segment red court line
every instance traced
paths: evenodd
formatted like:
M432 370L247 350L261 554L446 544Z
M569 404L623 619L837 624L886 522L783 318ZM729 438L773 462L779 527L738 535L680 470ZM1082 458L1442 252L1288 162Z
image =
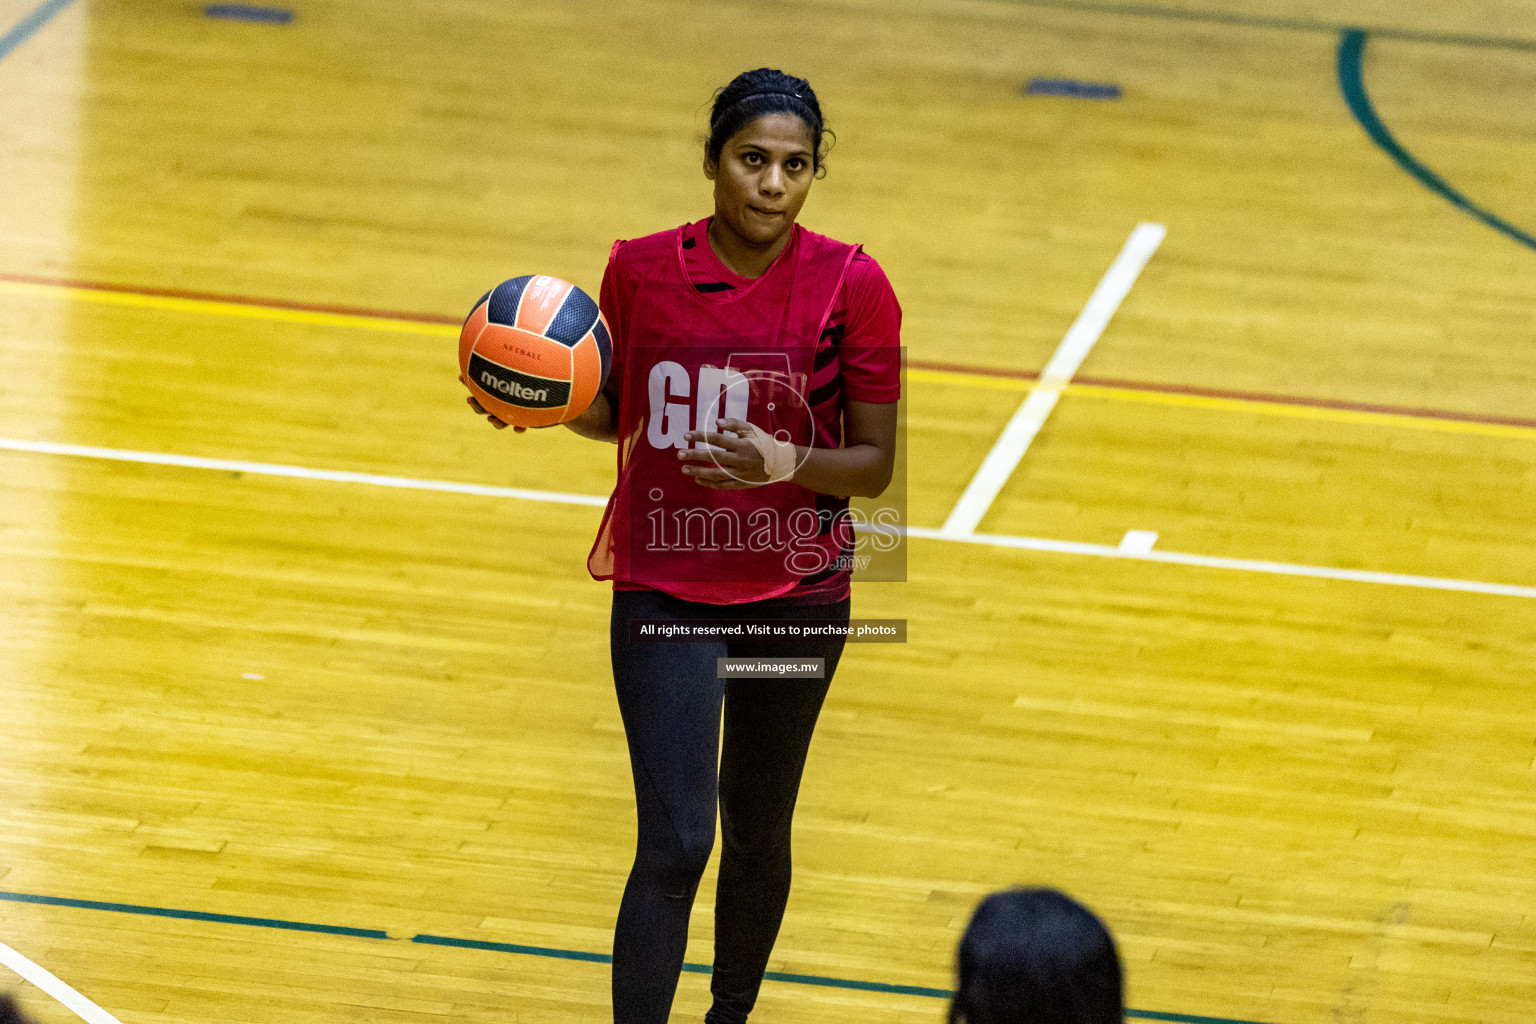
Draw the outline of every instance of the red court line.
M1011 379L1037 380L1040 374L1035 371L1015 370L990 367L985 367L934 361L908 360L906 365L910 368L946 372L952 372Z
M1247 391L1210 388L1192 385L1169 384L1077 375L1073 383L1151 392L1362 412L1390 414L1416 418L1435 419L1520 427L1536 429L1536 419L1496 416L1454 411ZM1039 373L942 362L909 360L907 365L912 368L1014 379L1037 380Z
M1269 402L1341 410L1390 414L1419 418L1429 418L1496 425L1536 428L1536 419L1528 419L1462 412L1308 397L1270 395L1266 393L1208 388L1189 385L1176 385L1079 376L1075 382L1145 391L1260 402Z
M46 286L217 302L266 308L356 316L448 326L458 326L463 318L433 314L247 296L237 294L104 283L82 280L0 272L0 280ZM1385 414L1536 429L1536 419L1521 418L1310 397L1094 377L1078 375L1076 383L1143 391ZM1011 379L1036 380L1038 372L934 361L909 360L908 365L913 368Z
M0 272L0 281L95 291L127 293L158 297L217 302L266 308L355 316L420 323L456 326L462 324L463 318L332 304L312 303L266 298L257 298L236 294L104 283L66 278L56 278Z

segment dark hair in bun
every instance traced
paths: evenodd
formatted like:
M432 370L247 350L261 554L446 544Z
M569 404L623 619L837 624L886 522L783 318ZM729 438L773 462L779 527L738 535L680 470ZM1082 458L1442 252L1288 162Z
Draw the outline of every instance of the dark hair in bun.
M767 114L786 113L798 117L811 132L813 167L818 177L823 174L826 151L825 138L833 134L826 129L816 94L806 80L788 75L776 69L761 68L740 74L716 94L710 114L710 131L705 144L706 154L711 161L717 161L726 142L745 125Z

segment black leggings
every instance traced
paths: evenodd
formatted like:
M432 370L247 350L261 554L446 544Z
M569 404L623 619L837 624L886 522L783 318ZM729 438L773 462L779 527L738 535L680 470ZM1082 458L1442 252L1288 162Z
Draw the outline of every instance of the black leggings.
M692 902L714 844L717 804L724 838L716 898L713 1002L706 1024L744 1024L755 1001L787 902L791 878L791 819L811 735L845 641L841 637L808 643L762 641L630 642L630 620L810 618L847 621L849 601L812 607L779 599L727 606L693 603L652 591L615 591L610 637L614 678L633 769L638 819L637 851L621 904L614 937L612 977L614 1024L666 1024L683 962ZM725 657L825 658L825 679L718 679L716 658Z

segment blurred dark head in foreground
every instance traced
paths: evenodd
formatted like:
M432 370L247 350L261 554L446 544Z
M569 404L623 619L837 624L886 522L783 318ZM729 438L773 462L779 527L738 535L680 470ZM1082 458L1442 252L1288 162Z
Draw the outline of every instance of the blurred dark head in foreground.
M1057 890L1045 888L1017 888L991 894L978 905L959 946L957 958L957 987L948 1013L951 1024L1123 1024L1122 972L1118 953L1108 929L1092 912Z
M31 1024L28 1018L24 1017L13 998L7 995L0 994L0 1024Z

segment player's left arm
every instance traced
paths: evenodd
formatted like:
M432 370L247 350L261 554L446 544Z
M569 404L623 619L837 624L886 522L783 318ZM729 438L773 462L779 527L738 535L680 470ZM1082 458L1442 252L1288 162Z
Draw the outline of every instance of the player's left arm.
M842 497L858 496L873 498L882 494L891 481L896 452L897 402L875 403L848 399L843 410L844 447L836 449L797 448L799 467L791 478L793 482L812 491Z
M840 497L878 497L890 484L895 463L900 389L900 348L901 308L888 280L876 261L859 257L849 270L857 276L852 284L848 326L839 350L843 393L841 449L798 449L794 482L810 490Z

